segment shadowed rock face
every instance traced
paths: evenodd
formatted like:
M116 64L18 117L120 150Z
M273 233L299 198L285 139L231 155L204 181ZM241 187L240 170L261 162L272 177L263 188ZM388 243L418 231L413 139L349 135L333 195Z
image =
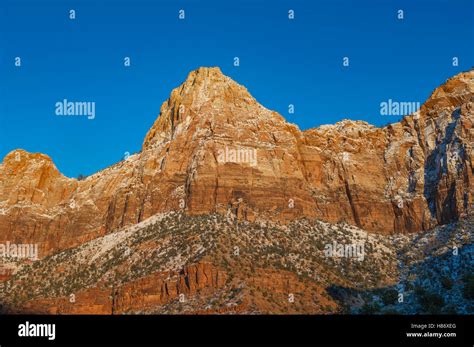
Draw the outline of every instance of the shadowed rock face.
M345 221L366 230L385 234L421 231L466 216L473 209L473 153L474 127L473 101L474 71L459 74L435 90L418 112L384 128L377 128L363 122L345 120L336 124L302 131L275 112L266 109L251 96L246 89L222 74L218 68L201 68L192 72L181 86L175 89L161 107L160 115L146 136L140 153L80 181L65 177L59 173L49 157L18 150L8 153L0 167L0 241L39 243L41 256L72 247L125 226L135 224L160 212L183 209L190 214L222 213L233 219L288 221L304 217L314 217L329 222Z

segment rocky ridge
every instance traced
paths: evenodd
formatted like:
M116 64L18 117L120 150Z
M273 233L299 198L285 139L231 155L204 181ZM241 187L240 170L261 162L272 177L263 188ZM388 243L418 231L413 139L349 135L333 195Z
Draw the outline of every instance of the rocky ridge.
M42 257L73 247L143 221L159 213L181 211L191 215L218 213L232 219L251 222L272 221L284 224L306 217L319 219L331 223L344 222L375 233L387 234L419 232L466 217L472 212L473 198L473 78L473 70L455 76L436 89L419 111L383 128L376 128L363 122L345 121L332 125L301 131L278 114L260 105L246 89L222 74L218 68L201 68L190 73L184 84L174 90L161 107L160 114L146 136L140 153L80 181L63 176L46 155L16 150L7 155L0 166L0 242L39 243ZM234 151L234 155L221 160L222 154Z

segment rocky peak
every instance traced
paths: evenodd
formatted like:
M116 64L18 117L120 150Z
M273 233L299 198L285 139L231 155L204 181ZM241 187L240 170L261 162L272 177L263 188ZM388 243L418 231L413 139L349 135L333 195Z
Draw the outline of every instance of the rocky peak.
M171 139L181 124L187 128L197 115L199 116L198 123L212 122L217 114L213 113L217 111L223 112L230 111L235 107L242 107L252 105L257 105L256 101L249 93L246 88L240 85L227 76L224 75L218 67L201 67L196 70L190 72L185 82L171 92L169 99L162 104L159 116L145 138L143 145L143 150L167 140Z
M376 127L364 121L357 121L346 119L344 119L334 124L328 124L322 125L318 128L308 129L307 133L308 132L315 132L319 134L330 135L351 135L355 134L357 135L363 132L377 129Z
M210 67L212 68L202 67L198 69L190 72L184 83L173 91L170 99L173 101L183 99L191 99L192 103L188 106L200 107L201 106L210 99L219 98L227 99L232 98L236 100L255 101L246 88L238 84L229 77L224 75L218 67Z
M39 153L30 153L22 149L16 149L7 154L3 160L3 164L15 168L26 166L39 165L50 165L52 162L51 158L45 154Z
M24 150L19 149L11 152L4 158L3 163L0 167L0 205L5 202L9 205L14 205L43 204L47 206L54 206L54 204L64 198L66 191L71 191L75 185L75 180L67 178L60 173L49 156L39 153L30 153Z
M474 69L471 70L461 73L450 78L443 84L436 88L428 99L421 108L427 115L432 117L445 114L446 113L437 111L448 108L455 108L462 104L473 100L474 86Z

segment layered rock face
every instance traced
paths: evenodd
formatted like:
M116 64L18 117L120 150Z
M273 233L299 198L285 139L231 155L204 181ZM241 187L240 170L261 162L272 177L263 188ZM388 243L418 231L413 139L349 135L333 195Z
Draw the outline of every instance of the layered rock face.
M135 281L131 281L122 286L109 288L102 283L95 287L84 289L74 294L74 298L68 297L44 298L30 301L22 308L16 307L14 312L20 313L67 314L121 314L129 312L145 312L149 309L157 306L164 305L182 296L184 298L198 294L202 295L209 294L223 286L226 280L226 275L218 270L208 263L199 263L185 267L178 275L170 271L163 273L154 273Z
M400 122L379 129L364 122L349 121L302 131L278 114L263 107L241 86L222 74L218 68L201 68L192 72L181 86L172 91L170 98L162 105L159 117L146 136L140 153L80 181L61 176L48 156L17 150L7 155L0 167L0 242L9 240L19 243L39 243L42 256L70 247L129 225L135 224L157 213L181 209L190 214L222 213L232 219L288 221L304 217L318 218L328 222L344 221L369 231L380 233L416 232L461 218L472 211L474 187L473 182L473 104L474 70L459 74L438 87L417 113L407 116Z

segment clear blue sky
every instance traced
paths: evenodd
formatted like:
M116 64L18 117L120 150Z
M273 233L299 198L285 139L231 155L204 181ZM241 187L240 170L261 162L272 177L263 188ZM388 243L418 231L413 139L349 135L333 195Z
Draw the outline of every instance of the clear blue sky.
M77 177L80 173L88 175L121 160L126 151L131 153L139 150L146 133L156 119L161 105L173 88L182 83L190 71L200 66L219 66L224 73L245 86L261 104L282 114L290 121L305 129L347 118L365 120L377 126L396 121L401 117L380 115L380 102L389 100L424 102L434 88L450 77L474 66L474 6L472 0L324 0L233 0L106 1L0 0L0 158L16 148L48 154L66 176ZM72 101L95 101L97 118L89 120L85 117L59 117L55 115L55 103L66 98ZM125 56L131 56L132 66L126 69L122 63ZM350 57L350 67L343 68L341 61L344 56ZM186 10L186 20L178 20L178 9ZM288 20L288 9L295 9L295 21ZM13 65L17 55L23 60L20 69ZM397 9L404 9L404 20L397 20ZM452 56L459 56L459 67L452 67ZM288 104L295 104L295 114L288 115ZM68 18L70 8L76 10L76 20ZM240 57L240 67L233 67L234 56Z

